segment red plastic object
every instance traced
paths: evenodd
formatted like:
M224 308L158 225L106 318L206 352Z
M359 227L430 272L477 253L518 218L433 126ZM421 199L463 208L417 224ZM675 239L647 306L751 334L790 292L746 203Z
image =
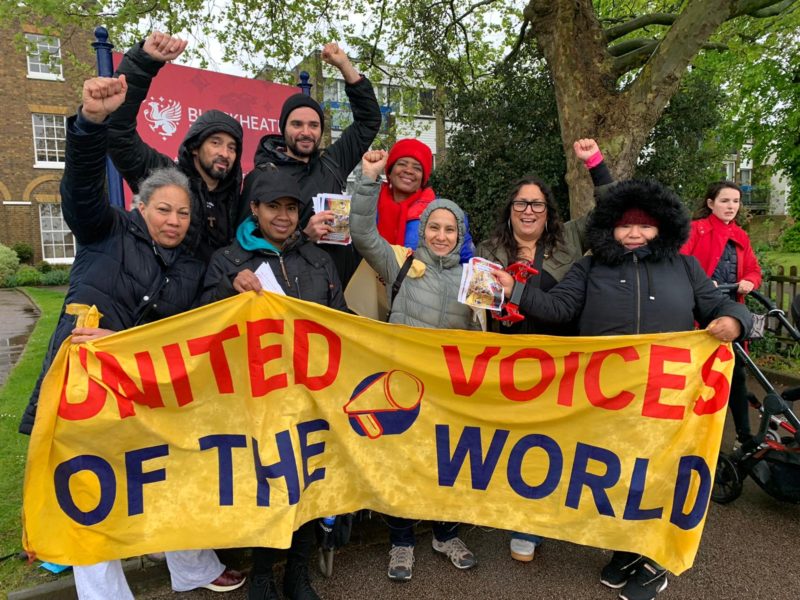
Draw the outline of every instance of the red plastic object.
M537 270L525 263L517 262L509 265L505 270L513 277L516 282L525 283L530 275L538 274ZM494 312L492 314L495 319L502 322L507 322L514 323L523 320L525 317L519 313L519 308L517 304L513 303L509 299L504 306L505 314Z

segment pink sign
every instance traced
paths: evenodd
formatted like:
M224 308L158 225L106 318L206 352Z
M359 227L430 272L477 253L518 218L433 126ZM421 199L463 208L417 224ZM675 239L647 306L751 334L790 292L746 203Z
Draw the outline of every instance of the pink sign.
M170 157L177 158L178 149L190 126L206 110L217 109L226 112L242 124L244 135L242 169L245 174L252 169L255 150L262 136L280 133L278 122L282 105L288 97L300 91L297 87L235 76L167 63L152 82L148 95L143 102L139 113L137 131L144 142ZM114 67L118 66L122 59L122 53L114 53Z

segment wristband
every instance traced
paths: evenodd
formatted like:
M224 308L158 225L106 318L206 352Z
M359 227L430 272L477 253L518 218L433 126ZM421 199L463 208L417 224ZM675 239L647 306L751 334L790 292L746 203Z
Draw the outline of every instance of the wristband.
M586 160L584 164L585 164L586 168L590 169L595 167L603 162L604 158L600 150L596 152Z

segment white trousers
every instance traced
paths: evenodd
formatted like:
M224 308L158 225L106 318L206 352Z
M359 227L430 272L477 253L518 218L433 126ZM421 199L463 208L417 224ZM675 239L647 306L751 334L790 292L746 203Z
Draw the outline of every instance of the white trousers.
M73 568L75 583L79 600L135 600L127 582L119 559L86 566L77 566ZM222 574L225 568L213 550L190 550L190 551L165 552L167 565L170 573L172 589L177 592L189 591L210 583Z

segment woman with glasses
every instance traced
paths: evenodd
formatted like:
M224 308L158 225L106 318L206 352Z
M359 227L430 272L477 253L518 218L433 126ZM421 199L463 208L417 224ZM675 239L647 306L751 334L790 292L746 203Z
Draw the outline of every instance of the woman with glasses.
M535 268L539 272L529 278L528 283L546 291L553 287L563 278L574 262L583 256L586 249L583 238L586 216L563 223L558 213L558 209L551 189L539 177L528 175L517 180L512 185L492 236L478 245L476 255L506 267L515 262L522 262ZM529 316L517 323L502 323L490 319L490 325L495 332L514 334L534 334L569 335L575 333L571 324L546 324ZM589 168L595 186L605 185L612 181L597 144L594 139L580 139L574 143L574 152ZM527 563L533 559L536 546L543 540L537 535L512 531L510 550L513 559Z

